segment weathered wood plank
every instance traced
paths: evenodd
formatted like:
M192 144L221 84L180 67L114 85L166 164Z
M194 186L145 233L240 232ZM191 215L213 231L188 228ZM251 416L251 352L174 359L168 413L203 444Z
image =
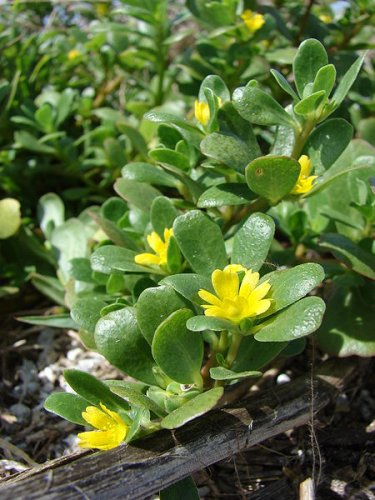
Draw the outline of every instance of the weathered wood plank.
M91 499L142 499L188 475L280 433L307 423L311 417L310 384L309 377L303 377L266 392L257 393L230 407L215 410L172 432L160 431L149 437L106 452L86 452L67 458L59 459L2 481L0 485L0 495L2 499L75 499L81 497ZM323 367L315 378L314 411L318 411L333 400L347 379L354 373L356 365L353 360L334 360L333 364Z

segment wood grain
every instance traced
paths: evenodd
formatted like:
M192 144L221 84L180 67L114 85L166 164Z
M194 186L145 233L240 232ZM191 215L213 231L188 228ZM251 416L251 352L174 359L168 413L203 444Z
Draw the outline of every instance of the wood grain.
M235 404L214 410L174 431L160 431L148 437L106 452L85 452L55 460L6 479L0 482L0 499L78 499L142 499L195 472L287 430L306 424L311 416L310 386L311 381L308 375L268 391L256 393ZM314 382L314 412L319 411L335 398L344 385L354 374L357 366L353 359L342 359L323 365L317 372Z

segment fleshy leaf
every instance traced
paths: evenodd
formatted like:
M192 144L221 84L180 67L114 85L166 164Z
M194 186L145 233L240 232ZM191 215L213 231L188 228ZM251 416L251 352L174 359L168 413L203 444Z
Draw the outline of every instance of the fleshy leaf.
M155 384L156 382L153 372L153 368L155 364L151 354L150 347L141 333L138 326L136 318L135 309L131 307L125 307L125 308L115 311L109 313L98 321L95 331L95 340L98 351L112 364L129 375L148 384Z
M224 391L223 387L217 387L198 395L193 399L189 401L179 408L175 410L162 420L161 425L163 428L172 429L180 427L191 420L196 418L212 409L218 402L222 396Z
M173 288L174 287L165 284L158 287L147 288L139 297L136 310L139 327L143 335L151 346L153 339L157 327L172 313L182 308L187 308L187 301L180 296Z
M234 236L231 261L235 264L240 264L254 272L259 270L263 264L266 258L273 239L275 229L275 225L271 217L261 213L254 213L247 219L243 225Z
M262 372L256 371L252 371L236 372L227 369L223 367L215 367L210 369L210 377L215 380L233 380L246 378L253 377L258 377L262 375Z
M69 421L77 424L86 426L87 422L83 419L82 414L91 403L85 399L75 394L63 392L59 392L50 395L44 403L44 408L49 411Z
M293 70L297 89L301 98L304 97L304 88L310 83L314 82L316 76L319 70L328 63L328 57L324 47L317 39L306 39L299 47L293 63Z
M254 192L270 201L274 205L285 196L288 195L295 185L299 176L301 168L297 160L288 157L280 156L265 156L254 160L246 167L246 179L250 189Z
M307 297L295 303L269 320L256 327L259 331L255 335L256 340L262 342L281 342L290 341L308 335L318 329L321 323L325 309L325 303L320 297Z
M218 225L211 220L207 215L197 210L193 210L175 219L173 228L175 237L182 252L194 271L203 275L210 275L216 269L221 269L225 267L227 259L223 236Z
M266 275L261 278L260 283L268 281L271 287L267 297L271 299L271 305L267 312L259 317L266 317L275 312L280 310L304 297L321 283L324 278L324 270L319 264L311 263L306 263L291 268L291 269L275 271Z
M155 333L152 345L152 353L156 362L167 376L182 384L196 384L201 387L202 381L200 371L203 358L203 341L201 336L188 330L186 326L186 322L193 314L189 309L181 309L174 312L160 324Z

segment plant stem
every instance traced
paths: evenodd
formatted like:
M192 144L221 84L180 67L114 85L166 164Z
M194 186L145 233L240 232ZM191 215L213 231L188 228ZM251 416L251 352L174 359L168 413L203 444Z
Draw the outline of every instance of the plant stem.
M232 336L231 344L230 346L227 354L226 361L228 368L232 368L231 367L236 358L241 342L243 337L241 334L235 333L233 331Z
M315 120L307 120L302 130L298 133L296 133L294 147L291 156L294 158L298 160L308 138L315 125Z

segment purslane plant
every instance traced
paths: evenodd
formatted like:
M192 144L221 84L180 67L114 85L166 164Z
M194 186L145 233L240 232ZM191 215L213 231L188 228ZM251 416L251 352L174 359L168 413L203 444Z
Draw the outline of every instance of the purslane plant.
M306 222L306 237L298 218L294 226L283 218L300 213L302 204L311 210L309 203L345 176L368 174L375 165L368 155L338 168L335 163L349 144L352 134L351 126L340 117L324 121L342 102L361 66L362 58L354 63L330 97L336 74L322 45L315 40L307 40L300 47L294 61L295 91L281 73L273 72L276 81L292 98L293 104L285 109L253 81L231 93L220 78L211 75L202 84L195 108L195 122L154 110L146 116L159 124L160 145L150 152L151 163L131 163L125 166L114 187L120 197L109 200L93 217L104 233L90 257L84 255L71 261L74 286L69 285L72 318L86 344L100 353L114 366L135 380L114 380L103 383L88 374L74 370L66 371L66 380L77 394L55 393L46 400L46 408L74 422L84 425L88 422L96 431L80 441L82 447L110 448L162 427L168 429L178 427L215 406L223 395L224 385L246 378L259 376L262 368L278 355L302 349L305 337L321 327L325 304L316 291L324 277L323 264L329 276L347 272L337 263L334 271L319 255L328 249L345 255L351 271L371 278L370 261L365 249L356 254L343 239L316 235ZM274 238L276 220L280 231L290 231L291 253L283 263L278 255L279 243ZM260 138L264 130L265 126L275 141L266 156ZM314 261L308 263L307 247ZM80 281L91 285L80 288Z

